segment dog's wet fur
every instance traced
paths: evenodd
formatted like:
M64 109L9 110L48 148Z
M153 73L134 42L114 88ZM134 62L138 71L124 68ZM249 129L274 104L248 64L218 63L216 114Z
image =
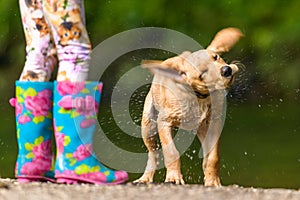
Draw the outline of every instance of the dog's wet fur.
M170 58L164 61L144 61L143 66L154 73L153 81L149 92L146 98L142 118L142 134L143 140L148 150L148 159L146 168L144 174L133 183L152 183L157 166L158 160L158 155L157 132L159 136L163 152L165 165L167 170L165 181L177 184L184 184L183 177L181 171L180 156L173 142L173 127L178 127L188 130L196 130L198 138L203 145L211 119L212 113L212 99L210 94L215 91L225 90L231 86L238 71L237 65L233 64L227 64L220 56L222 53L227 52L236 44L243 35L239 29L235 28L226 28L218 32L208 47L205 49L194 52L183 52L181 55ZM205 186L220 186L219 167L220 156L219 155L219 143L218 138L216 142L209 151L204 156L203 165ZM217 135L221 133L212 133Z

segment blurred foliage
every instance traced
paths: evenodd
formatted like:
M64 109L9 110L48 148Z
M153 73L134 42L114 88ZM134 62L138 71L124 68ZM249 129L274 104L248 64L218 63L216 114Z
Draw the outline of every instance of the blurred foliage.
M107 38L123 31L139 27L155 26L169 28L183 33L193 38L204 46L208 44L215 33L222 28L229 26L239 27L244 33L245 37L232 52L224 56L230 60L240 60L247 68L247 78L242 77L248 85L247 80L251 82L250 94L256 97L260 95L265 99L272 97L291 97L298 100L297 90L300 86L300 72L299 68L300 58L300 26L298 12L300 1L294 0L268 0L264 1L256 0L251 1L235 0L205 0L201 1L195 0L178 1L156 0L114 0L106 1L94 0L85 2L87 26L92 42L95 46ZM8 78L13 80L18 77L24 63L24 39L19 11L17 2L6 0L0 0L0 68L1 72L0 79L1 89L6 84ZM2 75L9 74L9 76Z
M197 41L205 47L217 31L225 27L232 26L240 28L245 36L232 51L224 55L225 60L231 61L236 60L241 61L246 67L246 71L240 74L230 96L234 99L256 104L249 107L236 107L228 116L222 140L224 147L221 173L225 184L236 183L246 185L269 187L286 187L299 188L299 150L298 146L300 126L297 116L299 109L298 103L300 96L300 27L299 16L300 0L254 0L250 1L240 0L142 0L90 0L85 2L87 27L93 46L120 32L139 27L164 27L178 31L189 36ZM12 177L16 150L15 128L13 118L13 109L8 108L8 99L14 95L14 82L21 73L25 58L25 44L18 4L18 1L0 0L0 117L1 121L0 138L0 175ZM105 89L102 100L102 111L109 111L110 94L118 77L130 69L132 63L136 64L145 58L150 59L165 58L171 55L166 53L157 57L159 51L153 50L149 52L142 51L142 53L132 52L118 59L104 75ZM197 177L200 170L199 162L195 167L198 171L189 172L186 164L184 171L190 175ZM122 132L108 125L107 129L116 131L111 135L116 137ZM106 113L101 119L109 123ZM238 138L240 142L231 143ZM135 144L143 145L141 140ZM141 118L139 112L136 118ZM126 142L131 146L133 142ZM116 141L125 142L117 139Z
M162 0L158 1L148 0L144 0L143 3L137 0L131 1L100 1L98 4L93 1L86 1L88 30L90 31L93 43L97 44L106 38L122 31L138 27L151 26L165 27L171 29L179 31L193 38L205 47L208 44L215 33L222 28L229 26L239 27L244 33L245 37L232 52L224 56L230 60L240 60L247 68L246 76L241 77L243 83L251 85L251 87L238 87L245 88L250 92L244 91L237 91L245 94L247 100L251 100L259 98L265 100L288 97L292 100L298 100L298 89L300 85L300 72L299 68L300 60L300 51L299 47L300 37L300 25L297 10L300 6L300 2L295 0L290 1L280 0L270 0L262 1L258 0L250 1L235 0L227 1L208 0L202 1L192 0L182 1L176 0L172 1Z

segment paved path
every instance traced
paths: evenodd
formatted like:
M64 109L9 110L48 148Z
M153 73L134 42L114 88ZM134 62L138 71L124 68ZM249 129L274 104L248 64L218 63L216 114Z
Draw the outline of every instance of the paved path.
M228 200L286 200L300 200L300 190L276 189L267 189L245 188L234 186L229 186L217 188L210 188L199 185L173 185L167 184L133 185L130 183L124 185L108 186L91 185L87 184L74 185L70 185L46 183L37 183L22 184L18 183L14 180L8 179L0 179L0 200L24 200L28 199L33 200L70 200L99 200L103 199L107 200L114 199L130 200L135 199L150 200L161 199L170 199L175 200L179 199L188 200Z

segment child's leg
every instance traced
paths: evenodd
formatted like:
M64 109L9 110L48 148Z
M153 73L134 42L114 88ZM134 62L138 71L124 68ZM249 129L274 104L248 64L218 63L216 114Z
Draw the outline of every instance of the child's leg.
M44 17L41 4L41 0L30 1L26 0L19 0L22 22L25 34L26 42L26 60L24 68L20 78L21 81L49 81L54 67L57 61L53 42L51 40L50 28L47 24Z
M43 10L45 14L47 20L51 27L52 32L56 46L59 62L59 66L57 80L60 81L67 81L78 82L87 80L88 71L89 59L90 61L91 46L90 42L85 26L84 22L84 18L83 1L79 0L58 0L54 1L43 1Z

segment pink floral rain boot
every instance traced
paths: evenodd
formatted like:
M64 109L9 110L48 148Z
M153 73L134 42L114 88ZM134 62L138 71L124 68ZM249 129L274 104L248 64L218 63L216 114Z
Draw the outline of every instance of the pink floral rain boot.
M15 175L19 182L27 182L45 180L54 181L54 174L53 170L54 166L51 140L53 133L52 110L52 97L53 83L47 82L24 82L16 81L16 98L10 99L10 104L15 107L16 123L18 146L18 153L15 171Z
M94 82L55 82L54 87L54 112L55 134L57 149L57 155L55 169L55 177L58 183L67 183L72 184L80 182L99 184L116 184L124 182L128 179L128 174L123 171L115 171L106 167L98 161L93 152L92 148L92 144L95 126L97 122L97 114L102 88L102 83Z

